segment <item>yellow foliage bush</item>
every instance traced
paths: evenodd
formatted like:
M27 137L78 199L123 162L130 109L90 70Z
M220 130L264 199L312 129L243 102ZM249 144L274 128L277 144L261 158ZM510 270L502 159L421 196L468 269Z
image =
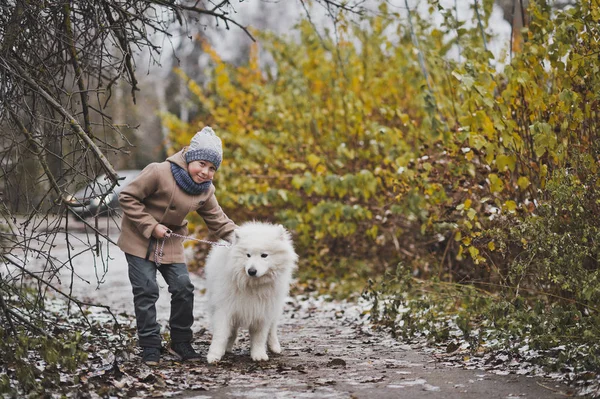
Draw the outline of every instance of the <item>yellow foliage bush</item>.
M540 201L548 174L557 168L574 167L585 172L597 173L599 123L597 110L600 92L598 6L589 1L552 15L544 3L532 2L524 43L501 73L492 68L479 28L467 28L445 11L443 28L434 28L414 14L412 27L382 5L379 14L355 25L342 18L338 24L337 41L317 35L309 21L298 24L299 41L259 32L259 44L273 57L274 67L260 70L257 45L253 47L247 65L237 67L224 63L208 44L203 48L211 57L210 81L199 85L180 71L201 110L194 121L186 125L170 114L163 118L174 142L184 146L199 127L212 124L224 140L224 163L215 180L221 205L237 221L252 219L278 221L292 230L305 266L319 275L380 272L405 260L422 276L435 275L447 279L489 275L495 248L493 240L480 238L491 220L503 214L527 214L535 210L535 201ZM463 50L459 62L447 55L454 44ZM424 56L426 72L417 60L417 53ZM484 15L489 15L492 5L484 1ZM411 29L419 39L417 48L411 36Z

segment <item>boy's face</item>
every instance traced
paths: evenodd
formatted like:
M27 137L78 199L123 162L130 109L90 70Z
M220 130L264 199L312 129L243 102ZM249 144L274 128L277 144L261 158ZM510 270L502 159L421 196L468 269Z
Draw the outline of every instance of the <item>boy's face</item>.
M208 161L202 160L198 160L188 163L187 169L189 174L194 182L199 184L213 179L216 169L213 163Z

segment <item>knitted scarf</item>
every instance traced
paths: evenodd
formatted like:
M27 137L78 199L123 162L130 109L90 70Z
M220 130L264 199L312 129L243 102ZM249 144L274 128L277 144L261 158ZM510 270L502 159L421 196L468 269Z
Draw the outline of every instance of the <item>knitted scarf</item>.
M212 184L212 180L207 181L202 183L197 183L193 181L193 180L187 171L175 163L171 163L171 170L174 177L178 186L182 189L187 193L193 195L197 195L209 189L210 185Z

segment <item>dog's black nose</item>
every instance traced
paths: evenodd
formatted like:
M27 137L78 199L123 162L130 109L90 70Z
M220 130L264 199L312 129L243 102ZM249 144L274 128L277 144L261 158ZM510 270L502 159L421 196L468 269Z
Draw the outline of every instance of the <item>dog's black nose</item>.
M253 267L251 267L247 272L249 276L255 276L257 274L257 270Z

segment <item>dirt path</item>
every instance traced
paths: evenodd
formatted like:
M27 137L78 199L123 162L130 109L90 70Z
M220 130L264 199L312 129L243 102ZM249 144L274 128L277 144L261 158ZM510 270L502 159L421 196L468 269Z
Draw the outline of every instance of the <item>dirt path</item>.
M206 375L223 381L224 385L211 387L206 392L186 393L181 397L198 398L362 398L511 398L515 397L534 398L560 398L565 390L548 381L513 375L501 376L482 371L443 367L430 357L407 345L403 345L381 334L368 331L368 327L361 327L352 308L339 303L328 303L318 299L297 299L290 301L281 330L285 352L261 366L250 362L246 340L242 340L236 351L217 366L200 365ZM209 343L209 335L197 341L199 349L205 353Z
M130 387L129 393L135 397L228 398L443 398L559 398L571 392L551 381L515 375L498 375L480 370L466 370L444 366L418 349L398 342L383 334L372 331L361 315L361 309L356 305L326 301L321 297L297 297L289 298L280 330L280 337L284 351L282 355L274 356L267 362L258 364L250 361L247 335L242 335L232 355L228 355L217 365L208 365L205 361L193 364L180 364L168 355L163 356L160 366L154 370L141 365L139 356L135 355L124 361L121 370L112 382L116 386ZM72 260L75 270L83 279L74 280L73 292L77 297L110 306L116 312L133 315L133 305L124 256L117 248L112 248L108 268L99 289L95 289L96 273L94 263L102 276L103 263L88 252ZM205 312L204 279L193 274L192 281L196 287L195 304L194 345L205 356L210 342L207 318ZM164 327L169 315L169 300L166 285L160 278L161 294L157 305L159 320ZM66 245L58 241L55 256L67 256ZM134 321L130 316L130 328Z

